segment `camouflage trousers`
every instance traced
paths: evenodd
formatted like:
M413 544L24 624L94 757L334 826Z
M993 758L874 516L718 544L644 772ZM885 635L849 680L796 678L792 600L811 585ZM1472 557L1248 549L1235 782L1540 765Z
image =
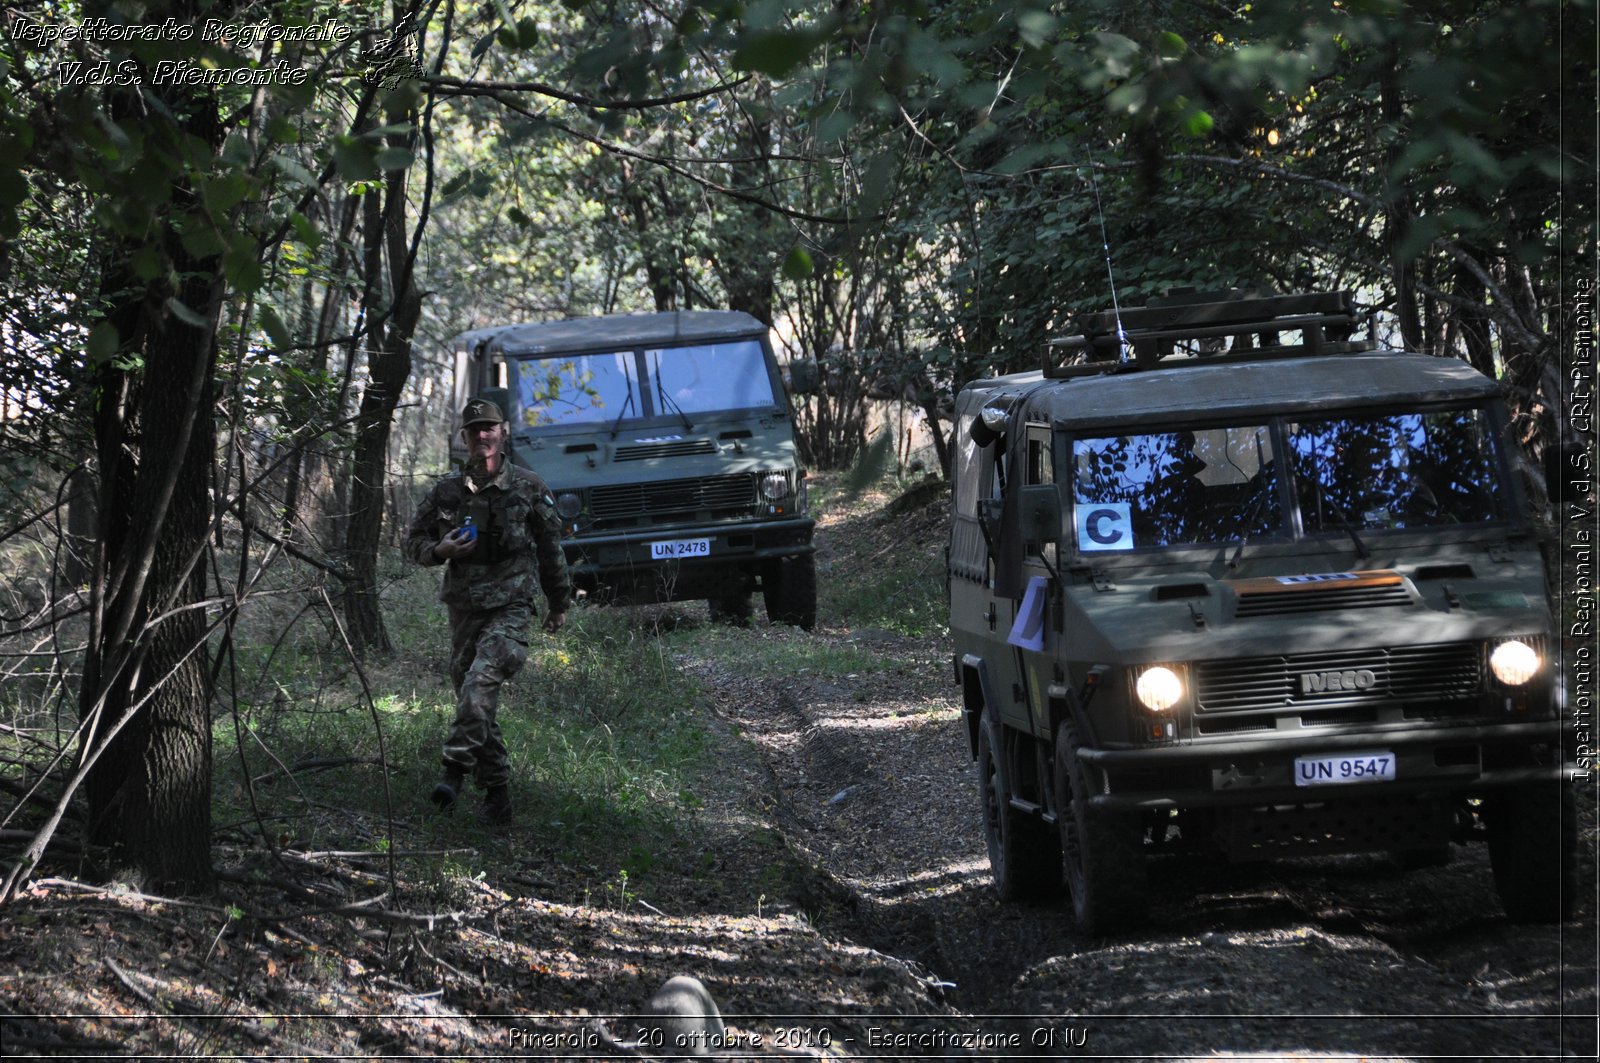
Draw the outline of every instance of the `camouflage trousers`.
M513 603L498 609L476 610L448 606L452 637L451 677L457 694L457 711L446 740L442 758L445 766L473 776L482 790L508 783L509 762L496 717L500 685L515 675L526 661L528 633L532 612L527 603Z

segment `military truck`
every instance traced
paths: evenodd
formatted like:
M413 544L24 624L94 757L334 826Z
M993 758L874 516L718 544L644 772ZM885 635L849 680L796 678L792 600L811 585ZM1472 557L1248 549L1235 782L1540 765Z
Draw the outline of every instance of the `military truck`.
M765 325L750 315L732 311L680 311L654 314L616 315L484 328L463 333L454 340L457 407L476 394L499 401L511 425L511 460L538 472L552 488L575 586L605 600L638 603L706 599L715 617L747 622L754 590L760 589L770 621L812 629L817 611L812 518L807 515L806 470L799 464L790 405Z
M1157 854L1188 850L1242 861L1306 854L1385 853L1408 865L1444 862L1454 843L1486 839L1499 898L1513 919L1559 921L1576 898L1574 794L1564 780L1551 605L1532 492L1524 482L1499 386L1461 361L1379 348L1348 292L1287 296L1238 293L1175 295L1143 307L1086 316L1050 347L1041 370L975 381L959 392L948 569L955 670L994 882L1006 899L1068 892L1078 927L1094 935L1133 925L1148 914L1147 863Z

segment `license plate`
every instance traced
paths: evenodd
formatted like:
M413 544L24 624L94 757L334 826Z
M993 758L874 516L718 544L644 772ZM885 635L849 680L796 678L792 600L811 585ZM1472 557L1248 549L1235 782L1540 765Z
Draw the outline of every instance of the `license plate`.
M1374 752L1330 757L1298 757L1294 763L1294 774L1296 785L1304 787L1310 786L1393 781L1396 777L1396 762L1392 752Z
M707 557L710 552L710 538L650 542L651 560L666 560L693 557Z

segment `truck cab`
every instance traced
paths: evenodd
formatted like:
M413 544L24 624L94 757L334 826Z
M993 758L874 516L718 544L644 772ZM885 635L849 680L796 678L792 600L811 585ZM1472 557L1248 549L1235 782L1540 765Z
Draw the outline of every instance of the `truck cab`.
M511 427L511 460L538 472L552 488L574 586L604 600L636 603L707 599L714 615L742 622L750 617L752 592L761 590L770 620L811 629L816 615L813 520L807 513L806 470L799 464L791 409L765 324L747 314L729 311L682 311L656 314L616 315L475 329L454 340L457 405L478 394L499 401Z
M1181 848L1238 860L1380 851L1410 864L1447 858L1451 844L1486 838L1500 899L1514 919L1560 920L1575 898L1575 825L1571 788L1564 784L1551 601L1532 500L1524 490L1499 386L1461 361L1377 348L1347 292L1278 297L1222 292L1082 318L1077 332L1050 345L1042 370L972 382L958 396L949 569L954 662L995 883L1006 898L1067 892L1082 930L1099 934L1138 922L1147 912L1146 865L1151 855Z

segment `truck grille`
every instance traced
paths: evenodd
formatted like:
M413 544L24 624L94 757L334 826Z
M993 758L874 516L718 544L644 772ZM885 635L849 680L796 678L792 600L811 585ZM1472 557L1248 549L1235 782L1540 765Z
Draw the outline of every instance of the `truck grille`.
M1256 593L1241 593L1238 597L1235 616L1242 619L1255 617L1321 611L1411 606L1413 602L1405 586L1397 581L1390 584L1371 586L1338 586L1298 589L1292 592Z
M623 462L692 455L717 453L717 446L710 439L697 439L619 446L614 451L613 462Z
M755 479L746 473L726 476L682 479L594 487L590 492L589 507L594 520L618 522L631 519L646 521L666 515L700 513L704 511L752 511L755 501Z
M1474 698L1484 686L1483 659L1480 644L1472 642L1338 651L1203 662L1195 665L1197 716L1277 715L1297 709L1305 716L1328 708L1366 706L1388 702L1442 702Z

